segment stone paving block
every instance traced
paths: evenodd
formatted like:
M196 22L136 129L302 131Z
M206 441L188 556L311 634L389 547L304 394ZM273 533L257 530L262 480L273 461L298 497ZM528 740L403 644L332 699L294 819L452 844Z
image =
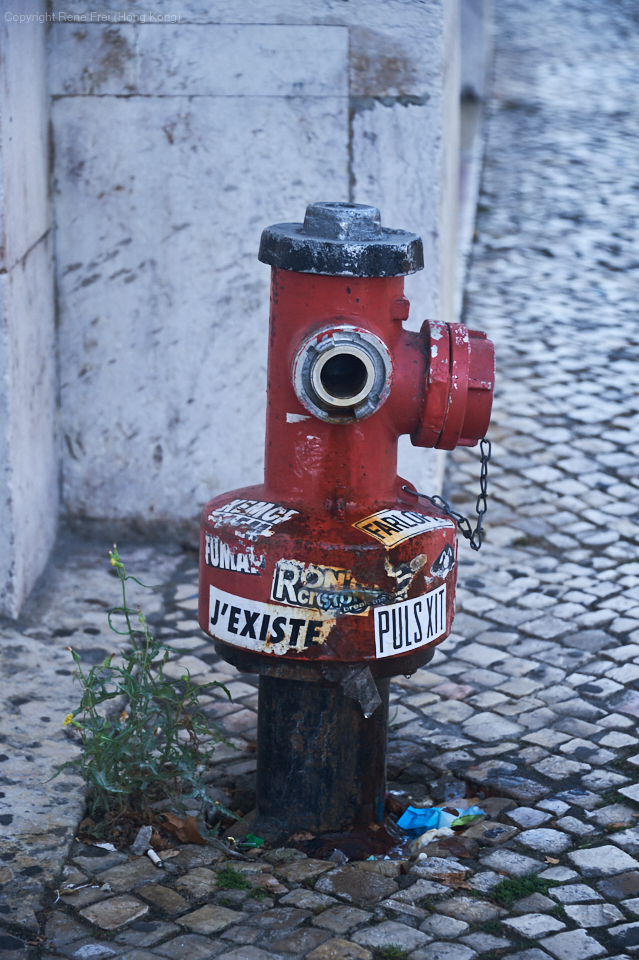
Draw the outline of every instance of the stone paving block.
M617 921L625 919L624 916L618 908L612 904L602 903L595 904L583 904L569 905L565 906L565 913L582 928L609 926Z
M97 941L92 937L86 937L66 944L62 944L57 947L57 953L67 958L67 960L109 960L114 957L119 957L122 951L120 947L117 947L107 941Z
M616 949L626 949L631 953L635 954L639 943L639 922L632 922L613 927L608 929L608 933Z
M336 903L335 898L300 887L288 893L279 900L279 903L285 906L290 906L305 910L310 910L314 913L318 913L330 906Z
M264 936L262 931L253 927L249 927L244 924L240 924L230 927L221 934L221 942L225 941L240 945L247 945L254 944ZM228 944L223 948L228 949Z
M114 942L131 947L147 948L154 945L174 934L180 933L179 927L172 923L161 921L138 920L132 923L114 938Z
M478 890L483 893L487 893L500 883L504 877L491 871L483 871L477 873L468 880L470 887L474 890Z
M562 792L556 795L570 805L579 806L585 810L592 811L602 801L598 794L585 789L573 788Z
M89 906L81 910L80 914L93 924L105 930L114 930L148 913L149 907L130 895L124 895L111 898Z
M187 872L197 867L207 866L220 860L222 856L221 851L209 846L203 846L192 844L185 844L179 848L179 851L175 857L171 858L171 862L177 865Z
M618 789L619 793L625 796L629 799L639 803L639 784L633 784L628 787L622 787Z
M70 906L77 910L89 905L103 900L112 896L112 892L109 888L103 889L97 886L100 881L96 876L95 881L96 885L89 887L70 893L61 895L61 902Z
M503 815L503 819L507 822L511 823L523 830L529 829L537 827L551 819L551 813L528 807L519 807Z
M611 841L621 847L631 855L635 855L639 854L639 828L633 828L610 834Z
M464 882L464 881L469 870L456 860L452 859L435 857L423 857L423 859L418 858L414 865L409 869L409 875L428 880L440 880L446 882Z
M174 938L167 943L154 947L154 953L170 960L205 960L209 957L214 956L227 948L227 944L220 941L214 941L209 938L194 934L184 934Z
M474 642L464 646L456 651L456 655L462 659L470 662L480 667L488 667L507 658L508 654L504 651L492 646L486 646L481 643ZM457 626L457 617L454 624Z
M375 873L359 870L350 864L333 870L329 875L321 877L316 883L315 888L318 892L336 896L349 902L364 906L373 904L389 896L398 890L398 885L394 880Z
M326 862L309 858L309 859L295 861L295 862L276 867L276 876L280 879L286 882L296 882L300 883L314 879L320 875L334 869L334 865Z
M86 847L87 854L79 854L72 857L72 862L89 877L127 862L129 857L126 854L117 852L110 852L98 847ZM88 855L88 851L92 852Z
M220 932L225 929L231 924L239 922L244 919L242 914L217 905L209 904L179 919L180 924L197 933L204 935Z
M545 865L531 858L507 849L498 849L491 852L487 855L481 857L482 866L490 868L495 871L504 873L510 876L517 877L523 877L542 870Z
M429 706L425 706L422 711L426 716L442 724L451 723L460 723L471 718L474 712L471 706L460 701L454 700L448 700L436 703Z
M594 827L590 824L586 824L574 817L569 816L558 819L556 822L557 827L569 833L579 837L586 836L594 832L596 832Z
M538 828L536 829L528 830L520 834L518 838L518 842L538 852L546 854L561 854L571 847L572 843L569 837L559 831L546 828Z
M316 948L322 943L331 937L331 933L312 927L310 928L302 928L286 935L270 943L269 948L279 953L300 955Z
M190 908L190 904L181 896L171 888L160 885L154 885L148 884L141 887L138 892L141 897L151 903L170 914L175 915L185 912Z
M567 904L597 902L603 900L602 895L592 888L584 884L568 884L564 886L550 888L549 895L563 904Z
M573 698L553 705L554 711L570 717L592 722L605 715L605 711L580 698Z
M441 939L454 938L465 932L469 929L469 924L451 917L438 915L434 915L424 920L420 927L421 930L430 936L435 939Z
M567 855L584 877L600 877L613 876L635 868L639 868L639 863L623 851L610 845L572 851Z
M635 871L629 871L611 879L603 880L597 883L597 888L605 897L615 899L623 899L635 895L639 895L639 872Z
M539 773L553 780L560 781L581 772L588 772L591 768L588 764L563 758L559 756L551 756L533 765L535 770Z
M340 905L328 909L312 920L313 924L324 929L327 929L336 934L345 934L368 921L372 918L372 914L363 910L353 907L345 905Z
M554 880L560 883L579 878L579 874L573 870L564 866L554 866L545 870L538 875L543 879Z
M395 901L390 899L379 902L377 912L378 916L383 908L388 919L395 920L412 927L417 927L428 915L427 911L407 902Z
M338 938L334 938L325 942L321 945L307 954L308 960L372 960L372 953L358 944Z
M44 933L48 944L54 947L73 942L86 936L87 928L80 924L72 917L60 911L54 911L46 922Z
M591 820L602 826L624 825L627 826L637 821L639 817L639 812L623 804L616 803L598 809L593 812Z
M479 923L505 916L506 911L492 903L463 895L458 895L437 904L435 908L437 912L468 923Z
M489 934L477 932L460 938L461 942L475 951L479 954L487 953L491 951L503 950L511 946L511 942L503 937L499 937Z
M521 739L524 741L539 745L550 750L562 743L567 741L571 738L569 734L558 732L549 728L542 728L533 732L524 734Z
M450 892L450 887L440 883L423 879L419 879L409 887L400 890L392 895L390 899L402 902L414 903L431 896L444 894Z
M591 937L583 930L577 930L561 933L541 941L541 946L558 960L587 960L605 955L607 951L598 941Z
M512 908L515 913L522 914L542 913L551 911L556 908L556 903L552 900L540 893L537 892L513 902Z
M156 960L156 954L150 951L140 948L133 948L129 949L125 949L121 955L121 960Z
M463 837L477 841L480 846L495 846L511 839L518 834L518 828L504 824L485 821L474 825L464 831Z
M628 782L628 778L620 774L607 770L596 770L583 777L582 781L587 788L596 791L606 791L613 787L618 787L622 784Z
M241 946L220 955L227 960L281 960L281 955L270 952L250 945Z
M293 930L300 926L303 922L311 916L310 910L302 910L292 907L275 907L264 911L258 912L252 916L248 922L249 926L254 926L270 933L288 932Z
M163 871L157 869L149 859L145 857L126 862L110 869L100 874L100 882L109 884L112 890L117 893L133 889L141 884L152 883L157 883L164 879Z
M196 899L201 898L217 890L218 886L217 873L204 867L199 867L192 870L177 881L176 888L179 893L186 893L186 895Z
M353 941L363 946L375 949L391 946L396 946L409 952L418 948L429 942L432 938L425 933L394 921L385 921L380 924L362 929L352 935Z
M433 942L412 952L409 956L411 960L472 960L476 955L475 951L465 945L447 942Z
M542 936L565 929L565 924L555 918L539 913L532 913L520 917L510 918L503 921L504 926L515 931L521 935L530 939L537 939Z

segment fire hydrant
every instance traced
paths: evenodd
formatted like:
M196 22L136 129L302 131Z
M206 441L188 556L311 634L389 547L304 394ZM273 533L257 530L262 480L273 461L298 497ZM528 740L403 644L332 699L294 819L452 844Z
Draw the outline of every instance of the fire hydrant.
M256 818L250 829L272 839L285 839L300 830L312 835L378 832L384 818L389 677L412 674L431 659L435 648L451 632L456 578L456 528L449 515L416 495L413 486L397 476L397 437L409 433L414 445L444 449L476 444L488 430L494 379L494 350L484 335L459 324L425 321L419 333L403 330L410 306L403 294L404 276L423 268L422 240L415 234L383 228L377 208L351 203L318 203L308 206L304 223L280 223L264 230L258 259L272 266L265 466L265 483L220 495L205 505L201 522L199 623L214 640L217 653L242 671L259 673Z

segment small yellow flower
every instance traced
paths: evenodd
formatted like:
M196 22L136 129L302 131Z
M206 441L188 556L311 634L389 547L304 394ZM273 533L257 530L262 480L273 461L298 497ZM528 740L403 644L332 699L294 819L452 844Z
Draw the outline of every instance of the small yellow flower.
M70 724L73 720L73 714L71 713L66 716L66 717L64 721L64 726L66 726Z

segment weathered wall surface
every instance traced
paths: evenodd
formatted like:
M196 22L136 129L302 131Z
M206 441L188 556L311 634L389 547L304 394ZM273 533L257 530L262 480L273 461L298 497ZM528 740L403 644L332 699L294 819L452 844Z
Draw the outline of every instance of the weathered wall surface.
M53 23L50 29L49 68L55 162L54 197L59 318L60 388L64 509L70 513L96 517L182 518L192 516L210 495L261 479L269 270L255 259L262 227L276 221L302 219L306 203L321 198L378 204L385 224L419 232L424 238L427 269L406 282L415 327L427 316L451 320L458 119L457 15L455 1L287 0L183 4L179 23L149 22L146 11L117 23L122 5L99 0L90 9L109 20ZM434 456L405 444L401 470L418 484L428 484ZM176 16L176 4L155 4L155 17ZM71 2L67 16L86 14L87 6Z
M460 30L462 57L461 80L461 95L466 98L481 99L485 97L492 52L493 6L493 0L460 0Z
M45 3L20 0L4 10L0 25L0 241L0 613L14 617L46 563L55 535L58 507L57 461L55 439L55 343L52 257L48 195L48 156L45 24L19 21L19 17L44 14Z

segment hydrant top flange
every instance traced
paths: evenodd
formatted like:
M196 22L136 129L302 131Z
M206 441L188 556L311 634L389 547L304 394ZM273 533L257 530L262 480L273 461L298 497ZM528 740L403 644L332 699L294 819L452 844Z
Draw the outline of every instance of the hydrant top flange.
M278 268L296 272L337 276L372 277L388 277L408 275L424 268L422 239L417 234L382 227L378 208L360 204L336 202L321 202L308 205L303 223L283 223L273 225L263 230L258 258L262 262Z

